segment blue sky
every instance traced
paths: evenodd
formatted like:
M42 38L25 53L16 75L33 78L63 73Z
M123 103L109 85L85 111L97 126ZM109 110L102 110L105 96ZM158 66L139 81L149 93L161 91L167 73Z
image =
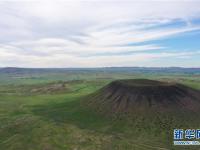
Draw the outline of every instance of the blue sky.
M179 0L159 0L155 1L151 0L114 1L94 0L81 1L75 0L71 1L55 0L37 0L21 1L0 1L0 67L5 67L9 66L18 67L101 67L124 66L166 67L174 66L183 67L200 67L200 1L196 0L187 0L183 1Z

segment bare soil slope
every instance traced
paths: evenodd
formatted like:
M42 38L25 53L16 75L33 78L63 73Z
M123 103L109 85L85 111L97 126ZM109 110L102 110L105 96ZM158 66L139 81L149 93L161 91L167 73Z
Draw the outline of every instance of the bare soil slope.
M86 102L87 105L100 112L107 113L121 113L121 112L129 114L129 113L142 112L160 112L185 111L196 112L200 111L200 91L195 90L181 84L164 82L157 81L144 79L129 79L127 80L120 80L114 81L109 84L98 91L88 96Z

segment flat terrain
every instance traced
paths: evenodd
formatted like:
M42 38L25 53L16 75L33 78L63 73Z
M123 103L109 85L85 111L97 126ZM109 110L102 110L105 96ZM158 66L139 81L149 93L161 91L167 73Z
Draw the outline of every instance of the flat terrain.
M86 98L89 94L93 93L114 80L119 79L134 79L139 78L154 79L164 81L175 81L196 89L200 89L200 74L170 73L143 73L139 72L135 73L131 72L98 72L94 71L90 72L79 71L73 72L53 72L49 73L43 72L27 73L12 73L13 69L11 72L6 72L0 73L0 150L87 150L143 150L192 149L200 149L200 147L195 146L187 147L172 146L173 138L173 128L199 128L199 123L197 118L190 118L193 120L187 120L184 118L177 120L169 119L166 115L164 122L158 115L151 126L147 126L151 120L144 120L142 116L137 116L133 121L121 118L111 118L98 113L82 105L82 100Z

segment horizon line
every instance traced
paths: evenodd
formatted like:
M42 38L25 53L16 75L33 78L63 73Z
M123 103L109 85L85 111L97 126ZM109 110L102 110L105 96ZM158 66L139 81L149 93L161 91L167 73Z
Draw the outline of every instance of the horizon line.
M109 68L163 68L161 69L168 68L173 68L188 69L200 69L200 67L188 67L172 66L162 67L162 66L160 67L156 66L158 67L151 66L153 67L147 66L110 66L106 67L108 66L102 67L38 67L40 68L34 67L17 67L8 66L4 67L0 67L0 69L12 68L21 69L94 69Z

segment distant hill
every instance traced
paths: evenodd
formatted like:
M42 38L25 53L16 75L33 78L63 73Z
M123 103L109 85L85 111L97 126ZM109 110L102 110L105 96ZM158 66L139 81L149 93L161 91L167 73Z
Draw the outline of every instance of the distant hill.
M4 68L0 68L0 73L19 74L30 73L34 73L59 72L112 72L137 73L176 73L193 74L200 74L200 68L190 68L172 67L113 67L95 68L24 68L10 67L6 67Z

